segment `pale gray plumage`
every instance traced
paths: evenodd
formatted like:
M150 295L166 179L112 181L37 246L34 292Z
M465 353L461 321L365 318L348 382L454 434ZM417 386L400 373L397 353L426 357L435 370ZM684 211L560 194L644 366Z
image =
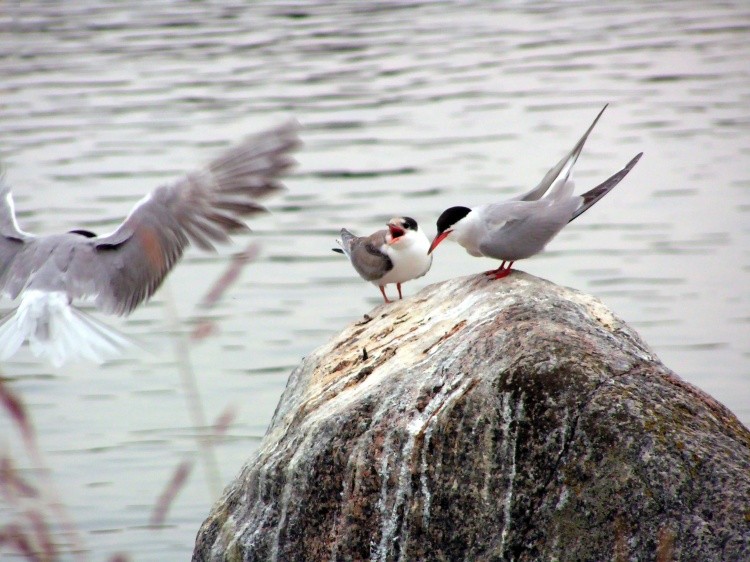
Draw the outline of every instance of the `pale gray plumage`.
M227 242L229 234L248 228L241 218L266 210L256 201L281 189L279 178L294 162L290 154L299 144L296 122L287 123L248 137L242 142L227 150L201 170L189 174L173 183L159 187L141 200L117 229L109 235L98 236L82 231L39 237L23 232L16 222L10 188L3 183L0 187L0 292L14 299L25 291L57 292L65 294L68 299L92 299L95 306L106 313L126 315L152 295L191 242L203 249L212 250L214 242Z
M495 229L494 234L483 237L478 246L482 255L509 261L514 261L530 257L542 251L548 242L570 222L584 212L619 183L638 161L643 154L639 152L624 168L590 191L580 196L572 196L573 182L567 178L559 184L559 188L552 191L544 198L519 204L512 202L490 205L475 209L481 220L486 221L490 228Z
M380 230L366 237L358 237L343 227L340 232L341 242L341 247L357 272L364 280L372 282L381 278L393 268L393 262L389 256L380 250L386 243L386 237L388 233L387 229Z
M484 256L504 260L499 268L491 272L497 279L508 274L514 261L530 257L543 250L547 243L562 230L564 226L587 210L620 182L630 171L643 154L638 154L621 170L596 187L580 196L573 195L572 170L589 135L607 106L605 106L573 148L547 173L539 184L529 192L502 202L470 208L464 207L452 207L445 210L437 220L437 234L430 247L430 253L446 238L452 238L465 248L467 252L476 257ZM506 269L505 262L511 262Z

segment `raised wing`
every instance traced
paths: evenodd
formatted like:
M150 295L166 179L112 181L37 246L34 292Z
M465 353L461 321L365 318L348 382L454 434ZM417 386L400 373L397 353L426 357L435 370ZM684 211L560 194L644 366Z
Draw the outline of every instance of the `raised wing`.
M4 292L8 274L12 262L24 247L26 243L35 237L22 231L19 227L16 220L12 195L9 187L5 184L2 176L0 174L0 292Z
M590 126L571 151L567 154L552 168L547 173L536 187L530 191L520 196L515 197L511 200L524 201L532 201L540 199L547 191L557 178L567 178L576 162L586 142L588 137L603 113L608 106L608 104L603 107Z
M248 228L241 218L266 210L256 201L281 189L278 178L295 162L290 154L299 144L296 122L290 122L252 136L222 154L203 169L185 176L173 184L159 187L140 201L116 231L107 236L91 239L92 252L76 252L68 270L70 281L68 288L71 297L94 295L96 307L111 313L126 314L154 293L191 242L206 250L213 250L213 242L227 242L230 233Z

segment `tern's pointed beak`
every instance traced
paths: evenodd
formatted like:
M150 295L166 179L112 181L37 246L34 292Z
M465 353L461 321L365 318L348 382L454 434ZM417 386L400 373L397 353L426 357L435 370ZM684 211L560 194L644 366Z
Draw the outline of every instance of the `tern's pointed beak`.
M428 251L428 255L432 253L435 248L452 232L448 230L438 234L433 240Z

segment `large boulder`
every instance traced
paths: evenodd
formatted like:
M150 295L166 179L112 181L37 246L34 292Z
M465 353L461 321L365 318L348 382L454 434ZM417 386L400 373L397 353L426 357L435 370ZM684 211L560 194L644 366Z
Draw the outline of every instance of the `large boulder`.
M595 298L516 271L503 280L489 280L480 274L431 285L410 299L377 308L309 356L292 374L260 449L218 501L199 531L193 560L357 561L557 560L562 561L647 560L750 561L750 433L729 410L667 369L636 333Z

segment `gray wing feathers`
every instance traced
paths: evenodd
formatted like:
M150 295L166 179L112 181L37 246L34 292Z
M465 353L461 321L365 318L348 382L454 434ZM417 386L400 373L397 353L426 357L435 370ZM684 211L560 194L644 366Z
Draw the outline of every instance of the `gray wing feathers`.
M341 246L359 275L367 281L376 281L394 267L390 258L379 249L386 241L387 230L380 230L367 237L357 237L345 229L341 229Z
M570 219L572 221L586 211L603 197L617 185L631 170L643 155L642 151L634 157L624 168L597 186L585 193L581 195L582 203L575 211Z
M526 258L542 250L546 244L569 222L579 216L597 202L616 186L631 170L643 155L639 153L621 170L594 188L579 196L570 196L573 186L572 180L559 179L555 189L560 191L562 195L554 193L539 201L512 201L489 206L483 209L483 217L492 231L479 243L479 250L486 255L512 260Z
M214 242L226 242L230 234L247 228L241 218L266 210L256 201L281 189L278 179L294 162L290 154L299 144L296 122L290 122L273 129L248 137L240 144L226 151L200 171L189 174L171 185L159 187L137 205L118 229L109 236L91 240L93 253L81 252L71 265L71 274L81 279L92 276L95 284L96 305L105 311L126 315L141 302L152 295L191 242L203 249L212 250Z
M512 261L529 257L542 250L545 246L567 223L571 215L579 203L579 198L576 197L550 205L547 200L526 202L516 202L527 206L523 209L516 209L512 216L508 216L506 222L480 242L479 249L483 255L498 257Z
M547 201L523 201L512 200L489 205L480 210L482 218L490 228L498 228L509 222L523 220L536 213L541 209L549 205Z
M90 248L82 247L71 240L78 237L78 235L55 235L32 239L19 245L17 252L5 265L0 275L0 286L5 294L14 299L26 288L37 289L48 291L68 291L68 286L76 280L68 275L70 264L68 260L81 251L90 252ZM88 286L81 289L84 294L91 294Z
M208 171L219 185L224 193L238 192L245 193L252 192L253 198L261 198L283 188L274 179L296 163L289 153L300 144L297 136L298 124L294 121L290 121L272 130L247 137L240 145L230 149L208 165Z
M554 167L550 169L537 186L526 194L516 197L515 200L526 201L538 200L543 196L558 177L566 178L575 164L590 134L608 105L608 104L603 107L590 126L571 151L562 158Z

